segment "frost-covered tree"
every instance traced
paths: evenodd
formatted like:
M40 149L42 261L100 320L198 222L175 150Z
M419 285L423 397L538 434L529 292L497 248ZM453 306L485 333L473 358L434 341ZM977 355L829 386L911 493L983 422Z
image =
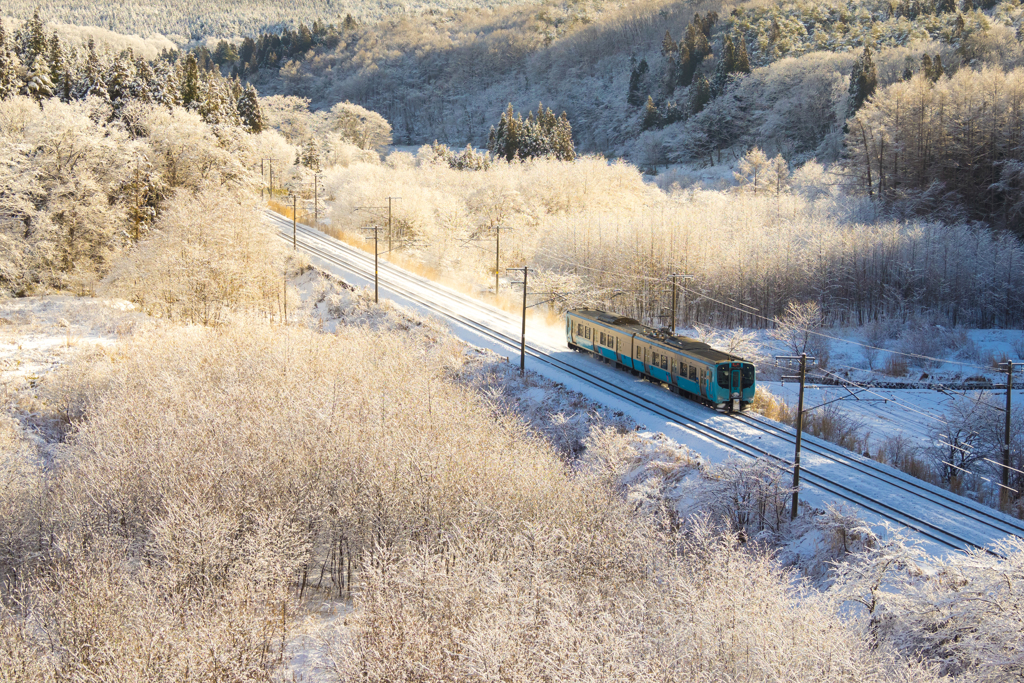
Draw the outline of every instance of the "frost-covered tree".
M391 144L392 132L390 124L378 113L349 102L340 102L331 108L332 127L344 139L364 150L375 150L380 151Z
M764 174L765 186L777 196L784 192L789 187L790 175L790 171L788 163L784 157L780 153L770 161Z
M754 147L745 154L739 161L738 172L734 173L734 178L741 186L748 187L755 195L759 190L763 190L766 183L766 176L769 170L770 163L764 152L759 147Z

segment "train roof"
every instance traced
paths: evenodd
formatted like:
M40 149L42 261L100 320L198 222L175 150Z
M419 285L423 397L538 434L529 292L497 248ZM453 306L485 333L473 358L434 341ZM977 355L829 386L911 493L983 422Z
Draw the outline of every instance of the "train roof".
M667 332L646 326L634 319L627 317L619 316L595 309L575 309L568 312L574 315L617 327L630 334L636 333L666 346L675 348L706 359L714 363L733 361L743 361L741 358L713 348L704 342L691 338L668 334Z

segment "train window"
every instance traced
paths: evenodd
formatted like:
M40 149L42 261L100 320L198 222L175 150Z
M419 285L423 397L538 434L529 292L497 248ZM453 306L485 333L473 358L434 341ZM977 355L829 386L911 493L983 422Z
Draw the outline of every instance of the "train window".
M577 336L583 337L583 326L581 323L577 325Z
M661 368L663 369L667 369L668 367L668 358L665 354L661 355Z
M718 385L723 388L728 389L730 386L730 370L727 364L718 366L717 379Z
M656 352L652 352L652 365L657 367L658 363L658 353Z
M697 381L697 367L693 365L689 365L689 379L692 381Z
M585 338L588 340L592 339L591 338L591 329L589 326L585 328Z
M741 384L744 389L750 388L754 384L755 374L755 369L753 365L748 364L744 364L741 369Z
M605 336L603 332L601 332L600 335L600 343L602 346L605 345Z
M635 357L638 359L642 358L641 357L641 349L638 345L635 349Z

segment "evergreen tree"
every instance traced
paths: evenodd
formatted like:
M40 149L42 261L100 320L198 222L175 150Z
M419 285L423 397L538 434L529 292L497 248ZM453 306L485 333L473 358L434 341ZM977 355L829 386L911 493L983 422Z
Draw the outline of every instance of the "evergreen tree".
M123 51L114 60L111 66L106 79L107 90L110 100L121 107L130 96L130 84L134 77L134 65L132 61L130 51Z
M711 99L711 88L710 84L705 76L701 74L695 77L690 90L689 109L690 115L694 115L700 112Z
M318 173L321 169L321 157L318 145L314 138L309 138L303 146L300 153L300 164Z
M41 104L41 100L47 98L52 97L54 93L54 87L50 77L50 71L48 62L45 53L40 53L36 57L30 69L26 84L23 89L23 93L31 97Z
M733 42L734 48L734 58L732 72L737 73L750 74L751 68L745 40L741 34L737 34L736 38Z
M874 93L877 85L877 73L876 68L871 58L870 48L865 47L861 56L855 64L851 77L849 89L850 97L847 119L857 112L868 98Z
M238 100L237 108L239 117L243 125L249 132L258 133L264 130L265 124L263 115L258 98L258 94L254 87L249 85Z
M662 121L662 117L655 104L652 97L648 96L647 102L645 106L645 112L641 128L643 130L648 130L654 128L660 127Z
M189 53L183 61L180 70L180 105L188 109L198 109L202 101L202 89L197 58L193 53Z
M153 101L169 107L181 105L180 92L180 85L175 67L168 61L160 60L154 66L150 89Z
M662 55L666 57L674 57L678 51L678 47L671 35L670 31L666 30L666 33L663 39L662 46Z
M699 14L695 14L694 19L694 23L697 23L701 31L704 35L706 39L710 39L713 28L719 18L716 12L710 11L703 18L699 18Z
M55 32L50 38L48 44L47 51L50 68L50 79L56 86L67 71L67 62L58 36Z
M642 59L638 65L631 71L629 87L627 98L627 103L633 106L641 106L647 93L647 75L649 68L646 59Z
M734 72L736 58L734 45L730 37L726 36L723 42L723 51L719 62L716 69L723 74L728 74Z
M131 82L129 88L130 96L136 100L148 103L153 101L152 90L152 85L155 77L153 69L145 59L138 58L135 63L135 76Z
M553 152L556 158L563 161L575 161L576 155L572 138L572 129L567 114L563 111L556 123L552 135L552 146Z
M25 32L27 39L25 57L25 63L34 65L37 57L41 55L46 55L48 51L48 42L45 31L44 25L39 15L39 11L35 10L32 19L28 21L25 28Z
M102 69L93 39L89 38L87 48L88 52L86 57L85 66L81 75L76 83L72 94L75 99L84 99L89 96L94 96L105 100L109 99L102 73Z
M696 67L694 62L691 57L689 49L685 42L681 42L679 46L679 53L678 64L676 74L676 81L679 86L685 87L689 86L692 82Z
M18 91L18 77L17 73L18 65L17 58L9 44L1 17L0 19L0 100L14 96Z
M505 112L501 115L495 135L494 147L488 150L496 156L510 161L514 159L518 151L520 130L522 126L521 119L517 120L510 102Z
M510 103L501 117L497 127L492 129L487 150L498 158L502 158L508 161L538 157L551 156L560 160L570 161L575 159L575 152L570 123L565 112L558 118L550 108L544 110L542 103L538 105L537 113L530 112L524 122L521 116L515 114Z

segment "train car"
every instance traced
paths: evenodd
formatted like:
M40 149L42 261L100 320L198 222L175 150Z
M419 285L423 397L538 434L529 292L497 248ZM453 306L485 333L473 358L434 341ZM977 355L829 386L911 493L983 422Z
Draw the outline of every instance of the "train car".
M733 355L714 349L705 343L694 339L672 335L643 325L636 320L592 309L568 310L566 317L567 342L570 349L590 353L634 373L668 385L671 390L724 410L735 412L745 409L753 399L755 391L755 368L753 364Z

